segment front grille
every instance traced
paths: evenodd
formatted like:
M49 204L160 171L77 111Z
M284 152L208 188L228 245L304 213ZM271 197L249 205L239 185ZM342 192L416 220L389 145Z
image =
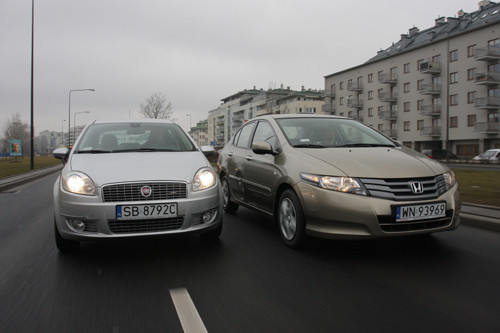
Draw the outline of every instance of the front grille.
M116 234L137 233L150 233L166 231L171 231L176 230L181 228L183 223L183 217L175 217L177 218L161 219L137 220L128 220L110 221L108 222L111 232Z
M183 199L187 197L187 188L186 183L172 182L153 182L149 183L128 183L107 185L103 186L103 202L120 202L143 201L164 200L179 199ZM148 185L151 189L151 196L146 197L141 194L141 188Z
M361 181L368 190L371 196L384 199L396 201L404 201L427 200L434 199L438 197L446 191L446 187L443 174L435 177L417 178L391 179L360 178ZM421 183L423 187L423 192L418 194L412 193L411 184L415 182Z
M452 221L453 210L447 210L446 217L436 219L420 220L416 221L396 222L394 216L386 215L382 216L378 216L378 219L380 227L384 232L400 232L417 231L430 230L442 228L450 225Z

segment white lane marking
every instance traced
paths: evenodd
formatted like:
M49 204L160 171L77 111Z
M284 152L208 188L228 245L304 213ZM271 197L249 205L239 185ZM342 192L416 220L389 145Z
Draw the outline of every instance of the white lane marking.
M186 288L179 288L175 289L171 289L170 293L180 321L182 326L185 333L198 332L207 332L202 320L198 313L194 304Z

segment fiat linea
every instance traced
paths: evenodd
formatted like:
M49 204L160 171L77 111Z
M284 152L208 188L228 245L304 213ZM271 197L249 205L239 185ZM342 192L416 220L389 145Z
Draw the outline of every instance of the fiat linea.
M222 186L224 211L234 214L240 205L259 211L274 218L284 243L293 248L300 246L306 235L330 238L367 238L418 235L457 229L460 222L460 196L453 172L446 166L398 143L356 120L340 117L316 115L268 115L252 119L239 129L219 154L218 173Z
M186 132L173 122L166 120L139 120L135 121L96 121L86 127L71 150L64 148L55 149L53 155L63 161L64 167L53 188L56 245L61 251L77 249L82 241L115 238L166 235L184 233L200 233L203 238L216 238L220 235L223 222L220 185L215 172L205 156L214 152L213 147L198 147Z

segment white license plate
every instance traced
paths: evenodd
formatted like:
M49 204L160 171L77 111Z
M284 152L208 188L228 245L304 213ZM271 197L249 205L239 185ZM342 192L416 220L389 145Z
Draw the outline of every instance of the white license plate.
M438 203L434 203L417 205L397 206L396 209L396 222L412 221L437 218L446 217L446 202L440 202Z
M138 205L120 205L116 206L116 216L117 220L125 220L144 219L167 218L177 217L177 203L172 203L168 204L160 204Z

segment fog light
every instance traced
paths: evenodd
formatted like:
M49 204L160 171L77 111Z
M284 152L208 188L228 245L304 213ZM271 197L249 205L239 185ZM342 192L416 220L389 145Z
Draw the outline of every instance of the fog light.
M84 231L86 226L84 222L85 221L79 220L67 220L67 222L70 227L71 228L76 231Z
M212 211L210 211L203 214L202 219L203 223L209 223L213 221L216 215L216 210Z

